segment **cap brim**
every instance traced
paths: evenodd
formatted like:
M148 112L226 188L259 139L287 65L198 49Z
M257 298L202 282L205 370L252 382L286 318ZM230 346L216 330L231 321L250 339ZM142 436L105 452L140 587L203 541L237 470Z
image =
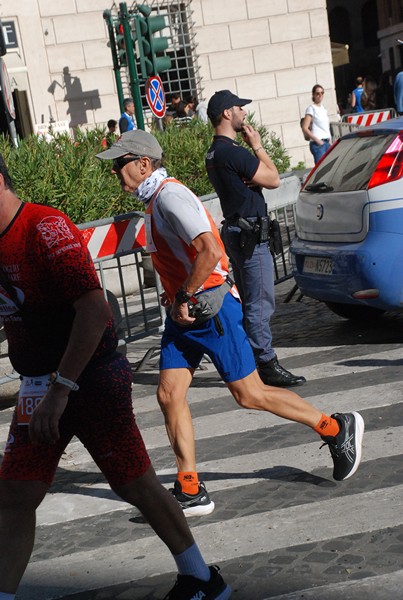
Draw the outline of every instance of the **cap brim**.
M119 147L113 147L112 145L112 147L96 155L97 158L105 160L112 160L118 158L127 154L131 152L121 146Z
M241 102L237 105L240 106L244 106L252 102L252 100L250 99L239 99L240 101Z

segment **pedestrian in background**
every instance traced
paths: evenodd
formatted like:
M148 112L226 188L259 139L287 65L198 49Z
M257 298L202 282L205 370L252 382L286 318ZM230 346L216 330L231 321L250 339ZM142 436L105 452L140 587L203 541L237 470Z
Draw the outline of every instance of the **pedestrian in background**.
M377 108L391 108L395 107L395 102L393 85L393 81L391 71L386 71L381 74L379 81L379 84L377 90Z
M396 76L394 83L394 95L396 110L399 115L403 115L403 71L399 71Z
M108 306L93 264L80 232L64 214L48 206L22 202L17 196L3 159L0 155L0 275L1 313L8 342L10 362L22 378L18 403L14 412L0 470L0 600L13 600L31 554L35 536L35 513L50 487L60 458L74 435L82 442L118 496L139 509L149 524L171 551L178 566L179 575L176 584L165 600L188 600L205 597L225 600L230 597L230 590L216 569L207 567L192 536L183 513L176 500L160 483L154 471L133 414L131 393L132 375L130 365L125 357L117 352L117 338Z
M173 493L187 515L208 515L215 509L203 483L199 481L196 465L194 435L192 419L186 397L194 373L205 354L209 356L235 399L242 408L266 411L313 428L329 446L334 464L333 478L340 480L350 477L357 470L361 456L361 447L364 424L359 413L338 414L329 417L289 390L265 386L257 372L253 352L242 324L243 314L237 291L228 275L228 261L217 227L202 203L188 188L175 179L169 177L162 163L162 148L151 134L138 130L127 133L110 149L97 155L101 159L113 159L113 171L118 177L123 190L136 196L146 207L146 224L147 246L165 291L161 300L168 310L161 342L160 375L157 396L164 415L169 440L176 456L178 471ZM273 170L276 182L275 169L268 158L262 158L266 167L245 174L254 185L261 185L263 174ZM237 103L236 118L242 122L241 99L225 94L227 101L233 100ZM222 108L222 94L219 103L209 104L209 114L211 119L214 105L217 112ZM257 138L251 129L245 129L245 137L256 142ZM222 109L226 113L225 118L229 118L230 109Z
M246 113L242 108L252 100L241 99L228 90L222 90L214 94L209 101L207 110L215 132L213 142L206 156L206 167L209 179L219 198L224 219L222 234L226 251L231 260L234 277L241 297L244 316L244 325L255 356L257 368L262 381L268 385L283 387L299 385L305 382L305 377L294 375L280 365L272 345L272 336L270 321L275 309L274 276L273 259L269 249L270 221L261 188L276 189L280 183L279 174L273 162L264 149L258 132L245 123ZM253 154L235 141L236 133L241 133L245 142L252 148Z
M106 134L102 140L101 143L103 147L108 148L116 141L117 136L116 131L118 124L116 120L112 119L108 120L107 125L108 130Z
M208 122L207 109L206 102L202 101L199 101L197 97L195 96L190 96L187 100L188 103L192 102L191 103L192 108L195 112L196 116L201 122L206 123Z
M369 76L364 79L363 88L363 92L361 96L361 104L365 112L373 110L377 108L377 90L378 86L376 81L373 77Z
M175 113L179 104L183 101L180 94L177 92L175 92L171 94L171 96L170 105L168 110L173 113Z
M356 80L356 88L352 91L351 96L351 106L354 112L358 113L359 112L363 112L364 110L361 104L361 98L363 91L363 77L357 77Z
M173 120L177 126L181 126L189 124L192 120L195 113L190 107L189 105L182 101L177 104Z
M121 134L127 131L135 130L137 126L134 118L135 110L134 102L132 98L126 98L123 102L124 111L121 116L119 120L119 129Z
M312 103L307 107L302 125L302 129L304 134L305 139L310 140L309 145L310 151L313 155L315 164L317 163L330 147L330 141L331 137L330 130L330 125L327 111L322 102L325 92L322 86L315 84L312 89Z

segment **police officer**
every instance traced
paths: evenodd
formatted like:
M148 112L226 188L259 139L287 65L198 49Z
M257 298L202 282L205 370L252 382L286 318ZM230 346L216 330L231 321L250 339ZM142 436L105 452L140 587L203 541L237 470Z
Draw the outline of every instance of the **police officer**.
M243 302L245 328L254 353L259 375L265 384L280 387L288 387L302 384L306 381L304 377L294 375L280 365L272 345L272 335L270 327L270 319L275 309L273 260L268 247L270 224L261 188L275 189L281 184L277 168L262 146L260 135L253 127L245 123L246 113L242 107L250 103L251 99L241 99L227 89L215 93L209 100L207 112L215 131L213 142L206 156L206 167L209 178L219 198L225 221L222 234L226 250L231 260L235 280ZM243 139L253 150L253 154L236 142L235 137L239 131Z

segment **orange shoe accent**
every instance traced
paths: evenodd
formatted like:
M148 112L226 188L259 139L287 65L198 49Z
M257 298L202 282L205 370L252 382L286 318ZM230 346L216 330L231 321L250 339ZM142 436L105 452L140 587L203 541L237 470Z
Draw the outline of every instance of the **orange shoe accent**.
M198 476L197 472L178 472L177 478L181 485L182 492L193 495L198 494L199 490L199 483Z
M314 429L319 435L324 436L336 436L340 430L340 426L337 420L323 413L320 420Z

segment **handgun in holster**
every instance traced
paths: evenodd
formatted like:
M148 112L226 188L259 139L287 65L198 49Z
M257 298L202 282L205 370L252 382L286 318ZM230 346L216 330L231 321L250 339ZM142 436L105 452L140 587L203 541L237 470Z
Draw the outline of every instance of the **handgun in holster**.
M260 229L257 223L250 223L245 218L239 217L237 224L241 228L240 237L240 248L244 258L249 259L252 255L255 247L259 240Z

